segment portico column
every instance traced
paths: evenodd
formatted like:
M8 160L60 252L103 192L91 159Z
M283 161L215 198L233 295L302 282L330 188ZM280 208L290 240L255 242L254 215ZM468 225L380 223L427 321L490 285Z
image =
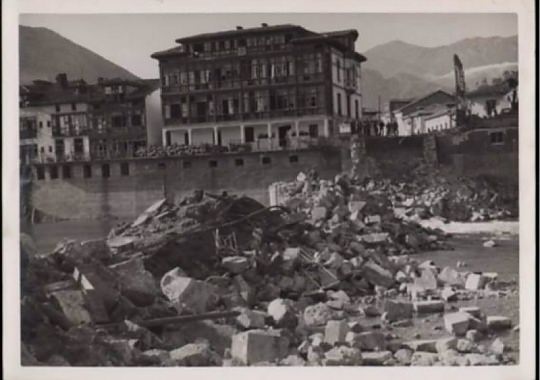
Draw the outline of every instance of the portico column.
M240 139L242 144L246 143L245 142L245 125L243 124L241 125L240 126Z
M329 137L329 122L328 118L326 118L324 119L323 132L325 137Z
M188 128L188 145L193 145L192 134L192 128Z
M213 128L214 138L214 145L219 145L218 132L218 126L214 126Z
M273 144L272 143L272 127L271 123L268 123L267 125L268 143L268 148L270 148L271 149Z

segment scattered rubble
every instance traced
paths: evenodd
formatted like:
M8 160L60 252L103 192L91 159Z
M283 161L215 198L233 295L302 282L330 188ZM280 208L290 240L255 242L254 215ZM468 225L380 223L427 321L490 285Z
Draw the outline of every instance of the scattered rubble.
M22 252L22 359L24 365L181 366L251 365L478 365L508 363L504 342L496 336L498 332L512 327L510 319L500 316L487 316L473 307L457 309L453 302L489 292L504 295L504 283L499 290L497 275L492 273L471 273L448 267L440 268L430 261L418 262L412 254L425 250L449 247L444 232L424 228L414 221L397 218L394 210L400 202L418 208L418 204L406 197L415 189L403 185L369 182L360 184L342 175L331 181L319 180L314 172L301 175L289 188L289 199L281 206L265 207L250 198L207 194L199 190L176 205L164 199L156 202L131 223L118 224L106 239L86 242L64 241L49 255L29 254L31 247L26 238ZM450 337L409 340L392 333L412 326L418 318L439 318ZM490 347L481 352L481 342ZM398 199L398 191L406 195Z

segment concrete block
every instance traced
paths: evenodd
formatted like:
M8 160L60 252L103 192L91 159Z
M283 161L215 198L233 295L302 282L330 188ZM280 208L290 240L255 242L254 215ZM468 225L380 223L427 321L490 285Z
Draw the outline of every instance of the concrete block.
M480 308L476 306L467 306L465 307L460 307L459 310L461 312L467 313L476 318L481 318L482 314L482 312Z
M305 325L308 327L324 326L330 320L334 317L335 313L329 306L324 303L320 303L313 305L309 306L304 310L303 317Z
M339 346L340 347L335 347L328 351L324 355L323 364L329 366L361 365L362 363L362 355L359 349L351 347Z
M381 286L386 287L390 287L394 282L393 273L389 270L384 268L378 264L371 260L368 260L361 268L361 273L362 277L372 284Z
M423 340L419 340L407 341L402 343L402 346L410 349L414 351L435 352L437 352L437 348L436 348L438 340L434 339L425 339Z
M269 303L267 310L268 315L271 316L276 326L281 327L287 327L294 328L298 322L297 319L293 301L286 299L278 298Z
M163 293L174 305L180 313L187 309L192 312L199 313L205 312L215 302L217 290L213 286L202 281L187 277L182 276L180 268L175 268L164 275L161 280L161 288Z
M174 361L176 365L185 366L221 366L222 360L218 354L211 350L207 343L191 343L169 352L170 358Z
M245 329L249 329L264 328L266 323L265 322L268 315L265 312L247 309L246 307L241 310L241 314L236 317L236 321L239 326Z
M61 290L52 293L52 296L56 301L65 317L73 324L76 325L91 323L92 319L89 313L84 306L85 304L84 296L81 290Z

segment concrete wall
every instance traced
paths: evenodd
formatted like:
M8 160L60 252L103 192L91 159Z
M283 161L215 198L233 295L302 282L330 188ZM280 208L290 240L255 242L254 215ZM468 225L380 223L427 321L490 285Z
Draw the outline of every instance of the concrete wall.
M133 218L154 202L166 194L169 199L177 201L199 188L214 193L225 191L236 194L245 194L265 204L269 202L268 187L272 182L293 180L299 172L315 168L323 178L332 178L341 171L340 151L336 149L326 150L281 151L263 154L259 153L231 154L216 156L201 156L188 158L138 159L129 161L129 176L122 176L120 172L121 164L126 161L107 161L91 163L92 178L84 178L84 163L72 163L71 178L62 179L62 166L58 166L59 179L50 179L49 170L52 165L43 165L46 172L46 180L35 179L31 198L33 207L47 214L66 219L91 219L107 217ZM110 165L110 178L102 178L102 165ZM263 157L269 157L272 161L266 164L262 162ZM291 162L291 156L297 156L297 162Z

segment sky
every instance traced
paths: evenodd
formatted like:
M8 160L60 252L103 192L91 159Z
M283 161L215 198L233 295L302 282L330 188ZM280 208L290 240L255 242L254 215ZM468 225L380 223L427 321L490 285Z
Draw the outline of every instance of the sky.
M238 24L245 28L258 26L265 22L270 25L290 23L299 25L316 32L349 29L358 29L359 36L356 45L356 50L362 53L375 46L396 40L428 47L447 45L465 38L499 36L511 36L517 34L517 15L508 13L438 13L337 13L333 14L303 13L230 13L222 14L20 14L19 25L49 28L74 42L87 48L143 78L158 78L158 62L150 57L152 53L175 46L175 39L195 34L235 29Z

